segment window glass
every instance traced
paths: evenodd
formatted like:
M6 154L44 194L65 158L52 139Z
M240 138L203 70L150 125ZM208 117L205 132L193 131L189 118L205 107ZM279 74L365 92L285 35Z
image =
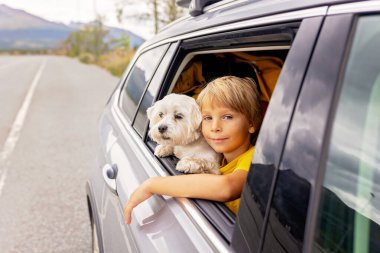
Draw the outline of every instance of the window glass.
M153 104L154 99L158 92L164 78L167 70L170 63L177 44L172 44L165 56L161 62L144 96L138 110L134 124L135 129L141 136L144 134L145 130L148 120L146 113L147 108Z
M128 120L132 121L136 111L137 107L145 89L155 70L163 54L167 48L167 44L148 51L143 54L138 58L127 79L122 95L122 109L127 115Z
M380 42L380 16L364 16L359 18L343 81L341 93L333 126L329 150L327 158L325 176L323 184L313 247L315 252L353 252L357 253L378 252L380 248L380 159L380 54L379 46Z

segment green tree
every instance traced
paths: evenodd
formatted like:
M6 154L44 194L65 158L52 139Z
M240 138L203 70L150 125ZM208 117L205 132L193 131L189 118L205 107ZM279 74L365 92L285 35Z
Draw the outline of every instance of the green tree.
M118 48L129 49L130 47L130 40L129 36L124 35L120 35L122 36L118 38L114 38L111 40L112 48Z
M95 55L95 59L98 60L100 55L107 51L108 49L108 45L105 41L105 37L106 37L109 31L108 31L104 28L103 21L105 19L100 16L99 15L95 21L94 20L94 24L92 27L92 31L90 34L92 50L89 51Z
M82 32L76 31L75 32L71 32L66 40L65 39L64 45L67 52L67 55L74 57L79 55L81 51Z
M93 23L84 26L81 30L70 33L64 44L66 49L69 56L79 56L82 54L91 54L96 62L99 59L100 55L108 50L109 46L105 41L105 37L107 36L108 32L104 27L103 22L103 18L99 16Z

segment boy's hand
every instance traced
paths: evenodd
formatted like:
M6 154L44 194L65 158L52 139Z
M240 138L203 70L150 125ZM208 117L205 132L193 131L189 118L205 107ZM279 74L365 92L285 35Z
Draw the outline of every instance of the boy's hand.
M153 195L152 193L148 191L147 187L148 183L149 180L148 180L136 189L132 194L129 199L124 208L124 217L126 225L131 223L131 216L133 208L140 204L142 202L147 199Z

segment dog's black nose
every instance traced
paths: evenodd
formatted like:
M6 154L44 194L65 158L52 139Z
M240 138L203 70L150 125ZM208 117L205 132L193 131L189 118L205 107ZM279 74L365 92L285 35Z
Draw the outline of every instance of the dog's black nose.
M168 127L165 125L160 125L158 128L158 129L160 133L164 133L167 129Z

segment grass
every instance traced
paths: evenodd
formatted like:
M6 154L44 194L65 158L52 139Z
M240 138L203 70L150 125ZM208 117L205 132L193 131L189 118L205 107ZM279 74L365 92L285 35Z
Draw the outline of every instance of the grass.
M116 76L121 76L125 69L132 59L136 51L135 49L131 49L119 48L107 53L100 56L98 60L98 61L94 63L106 69L112 74Z

